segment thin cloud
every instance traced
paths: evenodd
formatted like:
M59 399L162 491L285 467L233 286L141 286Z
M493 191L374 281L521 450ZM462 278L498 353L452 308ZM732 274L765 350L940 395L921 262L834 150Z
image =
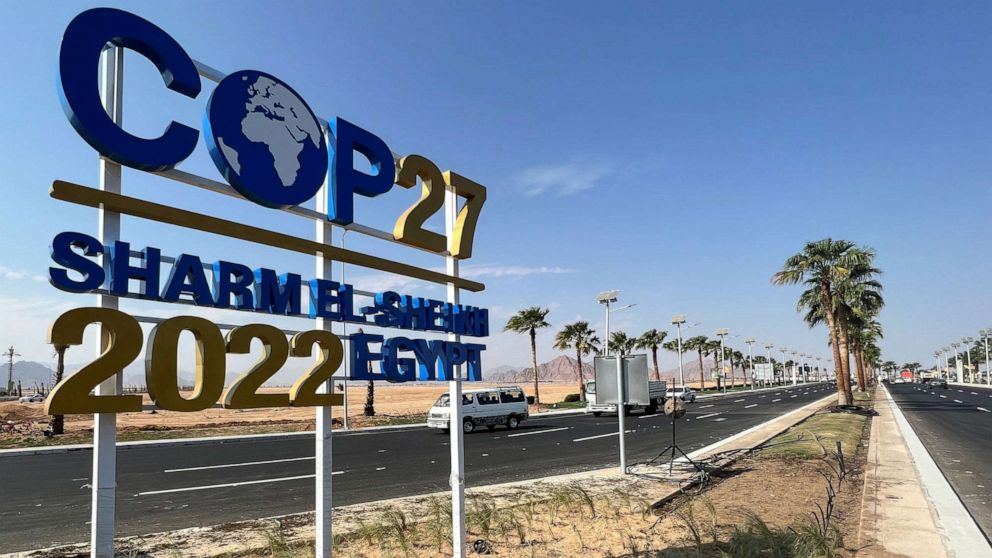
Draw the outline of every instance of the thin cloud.
M3 266L0 266L0 278L12 281L18 281L26 279L29 279L36 282L46 282L47 280L45 276L31 273L23 270L15 269Z
M481 278L491 278L512 277L516 278L542 274L565 274L578 272L577 270L568 268L543 266L537 267L515 266L500 266L485 265L481 266L467 266L460 271L463 277L476 279Z
M532 197L548 193L560 196L568 196L597 187L603 179L615 174L615 169L610 165L605 163L580 161L555 165L545 165L528 168L519 173L514 179L522 189L525 196Z

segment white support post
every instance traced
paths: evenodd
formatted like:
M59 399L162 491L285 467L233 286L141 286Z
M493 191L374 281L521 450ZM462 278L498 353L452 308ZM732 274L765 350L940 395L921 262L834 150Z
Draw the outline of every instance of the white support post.
M99 413L94 415L93 466L91 486L91 544L90 557L95 558L112 558L114 553L116 483L116 413ZM120 126L122 119L123 69L123 47L110 46L103 51L101 59L101 96L104 107L111 119ZM120 238L120 213L98 209L98 237L103 245L111 244ZM99 184L101 190L116 193L121 193L121 168L120 164L101 158L99 162ZM98 385L96 389L96 395L113 395L123 392L123 370ZM117 296L97 294L98 307L117 309L119 305ZM101 325L97 356L105 350L109 341L109 332Z
M462 407L462 392L463 366L454 367L449 383L450 426L449 424L451 471L449 481L451 489L452 519L452 538L453 558L462 558L465 554L466 530L465 526L464 433L462 423L463 412ZM452 242L458 206L458 198L453 188L446 186L445 195L445 226L449 253L446 257L446 271L450 275L458 278L459 262L450 254L453 250ZM447 301L452 304L459 304L459 288L449 282L447 289ZM449 332L448 340L458 342L461 336Z
M625 408L626 396L623 378L623 373L624 357L621 351L617 351L616 356L617 388L618 398L617 409L618 423L620 470L623 475L627 474L625 444Z
M316 416L315 453L315 558L331 558L333 553L332 463L332 406L320 406L315 408ZM333 225L326 221L315 221L315 240L320 243L332 246ZM332 261L319 253L316 257L316 279L331 279L332 271ZM326 213L328 207L329 175L316 197L316 211ZM323 385L322 393L334 393L334 381L333 376ZM317 317L316 329L330 330L330 324L326 319ZM329 134L325 134L328 144L332 141ZM346 362L349 354L346 350L344 357Z

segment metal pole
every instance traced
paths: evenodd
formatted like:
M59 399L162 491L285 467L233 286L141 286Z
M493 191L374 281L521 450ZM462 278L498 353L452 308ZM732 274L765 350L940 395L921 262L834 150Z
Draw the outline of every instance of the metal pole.
M453 558L462 558L465 554L466 533L465 516L464 444L462 401L462 373L463 365L453 367L449 385L449 404L451 409L449 431L451 473L450 477L452 513L452 538ZM454 231L458 206L458 200L454 189L449 186L445 188L445 228L448 241L448 249L449 255L445 257L447 274L455 277L459 276L459 262L451 254L453 250ZM450 304L458 304L460 297L459 288L451 283L447 284L447 299ZM458 342L461 336L449 332L447 340Z
M610 314L609 301L606 301L605 304L606 309L605 324L606 336L605 334L606 351L606 355L610 355L610 341L609 337L610 331Z
M969 372L971 382L968 383L975 383L974 372L972 369L970 355L970 349L966 343L965 348L966 360L967 364L967 368Z
M989 358L989 345L988 341L990 331L987 329L983 331L984 336L984 340L986 371L986 384L992 383L992 367L990 367Z
M721 351L720 360L719 380L722 381L723 387L723 391L726 392L727 388L725 378L723 378L725 367L725 342L724 344L725 336L720 334Z
M343 398L342 424L343 430L349 430L349 419L348 382L350 375L350 359L345 358L343 363L344 367ZM340 263L340 284L345 285L345 264L342 260ZM342 321L342 341L347 344L347 322ZM341 235L340 245L343 250L345 247L345 237L349 231L344 229ZM350 355L350 350L344 354Z
M619 435L619 453L621 474L627 474L625 448L625 408L626 396L623 379L623 366L624 356L619 350L616 359L617 363L618 401L617 408Z
M113 539L115 530L116 476L116 415L112 413L99 413L94 415L94 431L93 466L91 488L91 542L90 557L95 558L110 558L114 556ZM101 58L102 64L101 91L102 103L113 121L120 126L122 122L123 71L124 49L118 46L111 46L103 51ZM98 211L98 235L102 245L112 244L120 238L120 213L105 210L102 206ZM108 192L121 193L121 165L100 157L100 189ZM119 394L123 391L123 371L118 371L114 376L99 384L96 389L96 396ZM119 309L119 302L116 296L97 294L97 307ZM110 332L101 324L101 340L97 349L97 356L109 347ZM102 255L101 260L105 268L107 263Z
M315 542L315 557L320 558L331 558L333 554L333 508L332 495L333 463L332 432L333 428L332 406L320 406L315 408ZM333 245L333 227L329 221L315 221L315 241L329 246ZM317 254L315 260L316 279L330 279L332 275L332 260L321 254ZM326 214L328 205L330 175L328 174L316 198L316 211ZM331 322L318 316L315 320L315 328L321 330L330 330ZM321 388L322 393L334 393L333 376ZM348 363L350 351L345 353L344 363ZM330 143L329 134L325 133L325 139ZM343 282L343 266L342 262L341 269Z
M681 387L685 387L683 360L682 338L681 333L681 324L677 322L678 338L679 366L680 383Z
M748 346L749 367L751 372L751 388L752 392L755 388L754 375L755 372L753 364L753 357L752 350L753 340L748 340L747 344Z

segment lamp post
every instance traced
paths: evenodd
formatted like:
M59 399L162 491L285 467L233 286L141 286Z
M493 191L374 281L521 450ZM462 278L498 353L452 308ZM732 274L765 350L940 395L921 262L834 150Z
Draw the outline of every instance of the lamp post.
M616 406L618 419L619 453L621 474L627 474L626 456L625 447L625 416L626 396L623 379L623 365L624 357L619 352L616 356L616 370L618 401ZM601 292L597 297L598 302L605 305L606 309L606 313L607 349L609 346L609 318L611 311L610 304L617 302L619 290ZM634 306L634 303L626 306L615 309L613 311L625 309Z
M961 359L958 350L961 345L961 342L953 342L950 344L953 349L956 362L955 367L956 370L960 368L961 372L957 377L957 381L964 384L964 369L963 365L959 366L961 364Z
M782 366L783 370L782 377L782 383L784 384L786 380L786 363L787 359L786 354L788 351L788 349L784 347L780 347L779 350L782 356Z
M984 340L985 358L986 370L985 383L988 384L992 383L992 366L990 366L989 357L989 337L992 333L992 329L987 328L980 331L980 333Z
M686 314L676 314L671 319L671 323L677 327L677 344L679 360L679 374L680 386L684 388L685 386L683 360L682 340L681 331L682 326L686 321Z
M950 373L948 353L950 349L946 346L940 349L941 352L944 358L944 376L947 381L950 381Z
M940 357L940 352L938 351L934 351L933 355L935 359L935 370L939 378L941 376Z
M792 356L793 363L792 370L792 382L793 386L797 385L796 359L797 351L793 350L788 351Z
M771 355L771 351L775 345L769 342L765 342L767 343L763 346L766 348L768 364L772 366L772 376L771 381L774 385L775 376L774 369L774 364Z
M970 356L970 352L971 346L974 340L972 337L966 337L962 339L962 343L964 347L966 358L966 368L970 375L970 383L974 384L975 382L974 372L972 368Z
M723 386L723 390L725 393L727 389L726 382L722 380L725 368L725 337L729 334L729 330L726 328L720 328L715 331L715 333L720 339L720 369L718 372L718 381L721 381Z
M755 373L753 359L752 349L752 345L757 341L752 337L748 337L744 340L748 347L749 367L751 375L751 384L750 386L752 391L755 389L754 374Z

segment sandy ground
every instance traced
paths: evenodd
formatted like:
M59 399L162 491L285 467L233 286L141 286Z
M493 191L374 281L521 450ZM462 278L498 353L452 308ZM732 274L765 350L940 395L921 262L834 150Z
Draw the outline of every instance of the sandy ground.
M287 425L286 431L305 429L314 419L314 408L275 408L242 410L215 408L194 412L179 412L165 411L118 414L117 422L119 430L161 430L213 428L250 425ZM366 396L366 386L353 383L349 385L349 422L355 421L354 426L386 423L398 417L420 420L440 394L447 391L447 383L402 385L383 383L375 384L375 400L376 420L362 417ZM29 431L35 432L49 421L41 403L1 402L0 407L0 425L12 420L17 426L17 434L6 432L0 433L0 441L4 436L24 435ZM542 400L547 403L562 401L567 394L576 392L576 386L570 383L541 383ZM66 417L66 434L85 432L92 430L92 415L70 415ZM490 387L496 384L474 383L466 385L465 390ZM286 392L289 388L263 388L262 392ZM333 415L338 421L342 416L342 409L334 408ZM146 404L152 403L146 393L143 398ZM521 386L527 393L533 387Z

